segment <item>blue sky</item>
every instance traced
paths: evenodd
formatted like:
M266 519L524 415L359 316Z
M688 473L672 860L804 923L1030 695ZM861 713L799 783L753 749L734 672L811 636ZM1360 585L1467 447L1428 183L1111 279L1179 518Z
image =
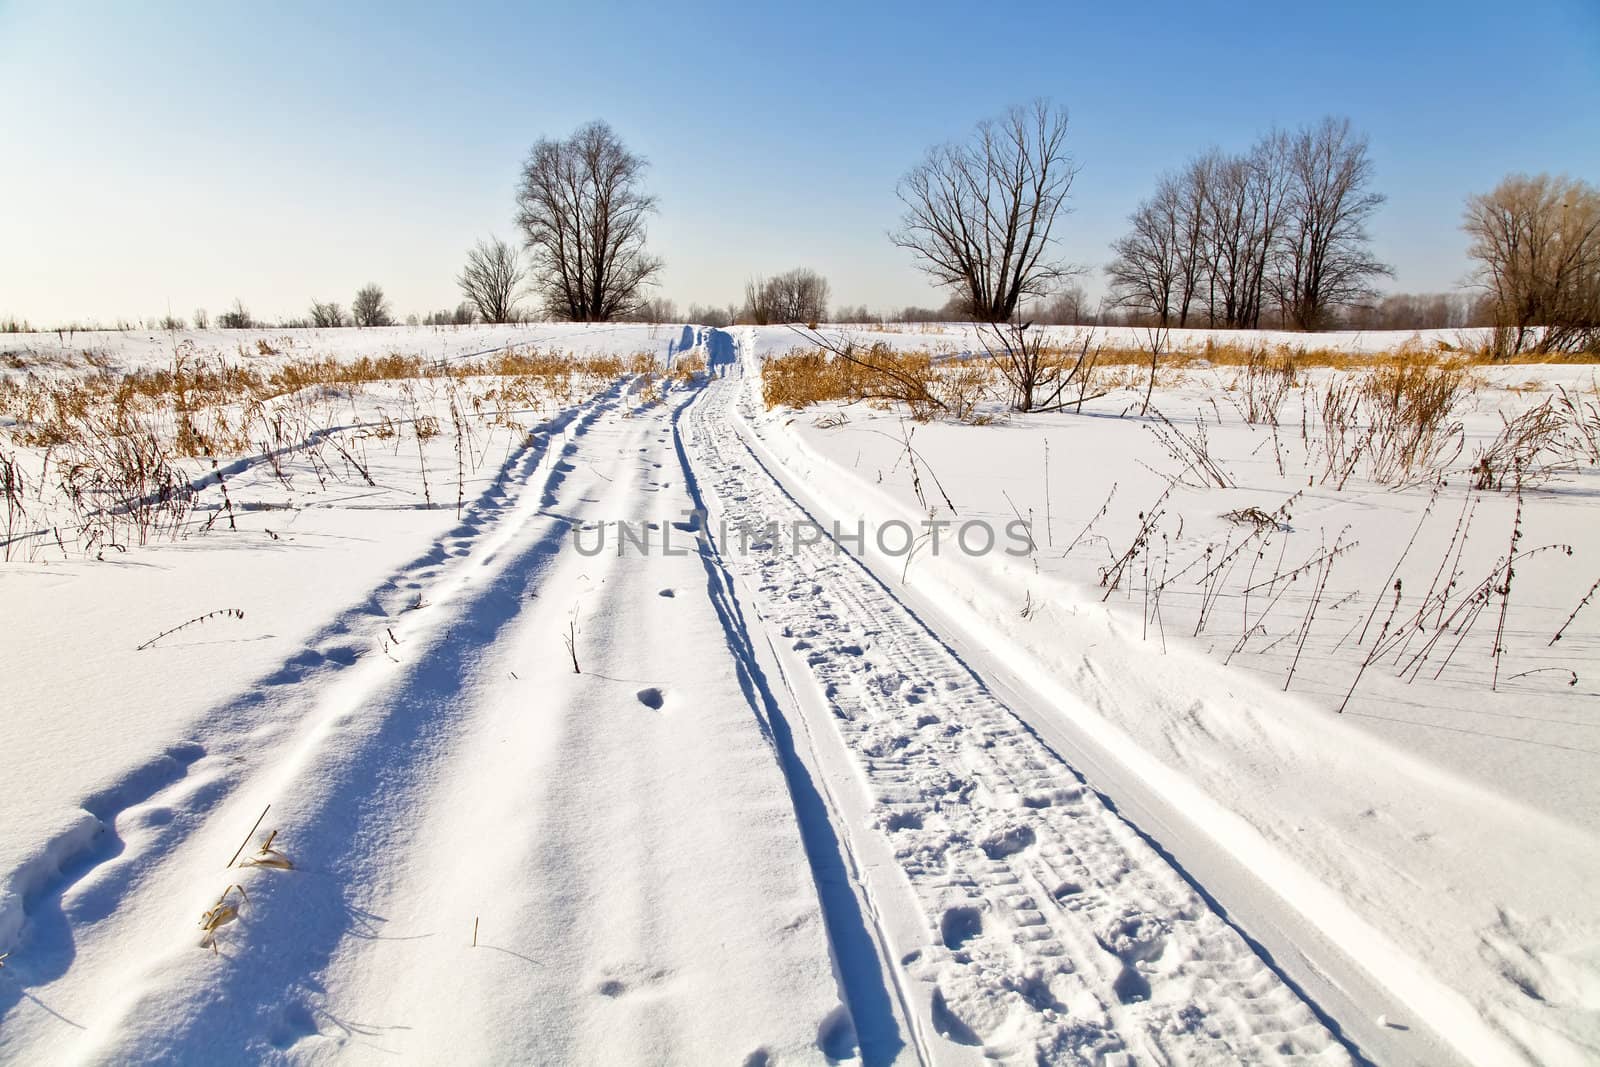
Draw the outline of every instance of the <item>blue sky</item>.
M649 184L661 201L650 244L667 262L662 293L680 302L728 303L748 276L807 264L831 277L835 301L883 306L943 302L885 235L899 216L894 183L932 143L963 135L977 120L1042 94L1068 106L1079 173L1061 241L1069 258L1095 269L1157 174L1211 144L1242 149L1264 130L1344 114L1371 137L1378 189L1390 198L1372 225L1377 252L1396 267L1395 289L1451 289L1469 270L1459 220L1463 198L1514 170L1565 172L1600 182L1600 4L1593 0L1176 3L904 4L746 4L334 5L22 4L0 3L0 318L112 320L225 308L237 295L261 316L301 314L313 298L345 301L365 281L383 283L401 315L455 304L454 274L475 238L514 235L512 195L521 161L534 140L604 117L651 165Z

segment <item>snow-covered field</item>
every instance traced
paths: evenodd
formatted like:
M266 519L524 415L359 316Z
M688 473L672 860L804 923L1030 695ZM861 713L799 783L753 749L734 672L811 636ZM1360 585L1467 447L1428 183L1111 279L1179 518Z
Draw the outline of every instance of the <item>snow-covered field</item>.
M1578 451L1535 455L1523 486L1475 487L1474 463L1511 420L1553 397L1600 406L1589 366L1470 367L1452 404L1461 449L1436 454L1440 482L1332 449L1318 406L1361 369L1303 371L1263 420L1237 368L1191 360L1162 372L1149 416L1132 370L1079 412L913 423L887 404L830 402L796 411L761 403L761 366L802 341L786 328L538 326L0 337L0 451L19 480L0 568L8 762L0 799L0 1059L10 1062L460 1061L465 1062L1172 1062L1587 1063L1600 1056L1600 609L1583 599L1600 574L1596 467ZM179 400L203 444L133 503L87 473L102 453L60 439L99 411L149 412L112 387L127 371L250 368L252 401ZM974 347L970 327L830 330L948 356ZM1448 335L1318 335L1317 348L1355 354L1470 339ZM409 359L367 382L306 366ZM178 434L174 413L128 427ZM1298 345L1302 336L1210 337ZM70 385L100 382L80 411Z

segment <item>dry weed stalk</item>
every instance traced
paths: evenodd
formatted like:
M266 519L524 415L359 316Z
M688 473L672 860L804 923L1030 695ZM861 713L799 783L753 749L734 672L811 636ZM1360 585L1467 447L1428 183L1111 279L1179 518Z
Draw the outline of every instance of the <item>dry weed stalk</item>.
M576 650L576 631L577 611L575 607L566 631L561 637L568 653L574 674L582 674Z
M1501 413L1502 428L1490 444L1477 450L1471 470L1476 490L1502 490L1510 478L1523 487L1537 487L1556 475L1574 469L1576 465L1567 446L1568 418L1549 399L1509 420Z
M1547 644L1547 647L1552 646L1561 639L1578 615L1591 601L1597 590L1600 590L1600 579L1597 579L1586 592L1577 605L1558 629Z
M211 948L214 954L218 953L217 944L217 930L239 918L239 906L229 902L230 895L236 892L244 903L250 899L241 884L230 884L223 892L216 904L202 914L200 923L203 932L200 944L201 948Z
M1559 407L1566 419L1573 451L1581 455L1590 465L1600 465L1600 390L1597 390L1597 401L1587 401L1579 397L1575 397L1562 386L1557 386Z
M290 858L282 851L273 847L279 831L275 828L253 856L246 860L243 866L263 867L280 870L292 870L294 865Z
M244 620L244 610L235 608L224 608L215 610L188 620L158 634L137 647L135 651L141 651L147 649L166 637L192 626L199 625L216 618L234 618L240 620Z
M980 324L977 335L991 362L1010 389L1012 410L1022 413L1058 411L1092 397L1084 397L1085 376L1098 360L1094 330L1076 336L1073 343L1064 348L1046 345L1047 336L1041 330L1030 334L1031 322ZM1080 386L1077 398L1068 395L1067 389L1076 382Z
M1140 524L1133 539L1120 556L1115 556L1110 564L1101 571L1100 585L1106 589L1101 601L1107 600L1112 592L1119 587L1128 569L1147 545L1152 532L1165 514L1164 506L1177 482L1169 482L1166 488L1149 508L1139 513L1138 517Z
M1204 417L1196 418L1194 432L1188 435L1157 409L1152 409L1159 424L1146 426L1173 460L1184 466L1176 481L1185 481L1191 471L1201 476L1201 484L1197 487L1236 488L1236 483L1210 453Z
M17 527L27 522L27 514L23 503L26 487L22 471L15 454L0 453L0 499L6 510L3 560L9 561L12 557L13 546L18 540Z
M1280 349L1275 355L1264 345L1258 345L1252 349L1242 375L1235 378L1233 388L1243 392L1243 403L1240 408L1241 414L1247 423L1278 426L1280 410L1285 399L1296 384L1297 376L1294 359L1287 351Z

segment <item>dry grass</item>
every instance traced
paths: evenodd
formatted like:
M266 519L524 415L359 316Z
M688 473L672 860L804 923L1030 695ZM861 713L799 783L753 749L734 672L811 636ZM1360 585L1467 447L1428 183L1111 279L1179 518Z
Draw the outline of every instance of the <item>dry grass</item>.
M1286 343L1272 345L1207 339L1203 345L1173 348L1162 353L1162 368L1190 370L1212 367L1232 367L1244 369L1261 362L1292 365L1296 370L1322 369L1359 370L1390 363L1421 363L1456 366L1496 362L1483 352L1465 350L1443 342L1414 339L1394 349L1376 352L1362 352ZM1099 360L1105 366L1145 365L1149 363L1149 348L1131 346L1105 346Z
M1238 406L1242 417L1250 424L1278 425L1280 409L1289 392L1297 385L1298 375L1294 356L1281 350L1272 353L1265 345L1252 350L1251 357L1243 366L1242 372L1236 376L1230 388L1242 396Z
M1565 422L1552 403L1547 400L1509 420L1501 414L1502 429L1490 444L1477 449L1472 466L1474 488L1481 490L1501 490L1509 484L1535 487L1547 481L1556 474L1573 468L1562 447Z
M1479 386L1461 366L1413 359L1398 359L1381 363L1361 374L1329 376L1319 389L1307 391L1307 402L1303 407L1301 434L1309 465L1320 470L1319 483L1340 489L1360 469L1373 483L1398 487L1439 479L1464 448L1463 425L1453 417L1460 403Z
M668 377L677 384L681 386L687 385L704 376L706 369L706 363L703 357L696 352L676 359L668 373Z
M427 503L433 503L422 443L450 431L454 438L458 507L467 469L482 465L474 425L526 430L520 416L574 403L622 375L654 370L651 354L580 356L533 349L507 350L478 360L445 362L400 353L349 360L307 357L265 366L251 353L198 355L190 341L175 345L170 366L115 374L107 360L66 374L58 368L0 379L1 442L19 452L0 451L0 492L6 536L3 557L32 556L46 544L102 558L107 550L186 536L198 496L215 481L224 499L223 508L199 529L209 531L223 512L233 528L234 512L222 476L202 473L223 459L255 457L287 489L293 489L292 457L325 488L331 481L373 483L366 452L369 444L393 441L398 449L402 428L416 441ZM377 414L358 415L353 398L379 386L388 387L370 401Z
M808 352L796 351L784 356L769 359L762 368L763 399L768 407L784 406L799 409L815 404L833 401L860 399L863 386L861 369L855 365L832 358L824 352L817 350Z
M879 343L863 348L851 348L849 359L821 350L799 350L768 360L763 369L763 397L768 407L786 406L798 409L828 401L865 401L880 405L904 405L914 420L923 422L943 414L967 422L987 421L980 411L981 402L990 397L999 380L989 360L937 358L929 351L901 352Z
M239 905L231 902L229 897L237 892L242 902L248 902L248 897L242 885L230 884L222 893L215 905L202 914L200 925L202 929L200 948L210 948L215 955L217 951L217 936L220 928L239 919Z

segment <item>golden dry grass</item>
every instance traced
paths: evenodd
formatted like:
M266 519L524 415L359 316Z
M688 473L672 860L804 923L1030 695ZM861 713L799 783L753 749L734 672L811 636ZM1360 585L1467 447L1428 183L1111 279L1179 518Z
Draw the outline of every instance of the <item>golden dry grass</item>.
M348 360L325 358L296 359L268 369L220 358L202 359L180 348L170 367L70 376L0 378L0 413L17 421L12 436L23 446L53 448L82 438L87 424L126 425L131 418L169 424L173 448L178 456L215 455L245 450L252 444L246 427L289 399L322 391L354 392L376 383L436 380L459 385L481 379L490 380L474 398L474 408L481 413L485 399L524 407L545 398L569 402L584 386L630 373L649 373L655 365L651 354L582 356L530 348L507 350L481 360L445 363L399 353Z
M687 385L699 377L703 376L706 370L706 364L704 358L696 352L678 358L674 362L668 376L675 382L681 385Z

